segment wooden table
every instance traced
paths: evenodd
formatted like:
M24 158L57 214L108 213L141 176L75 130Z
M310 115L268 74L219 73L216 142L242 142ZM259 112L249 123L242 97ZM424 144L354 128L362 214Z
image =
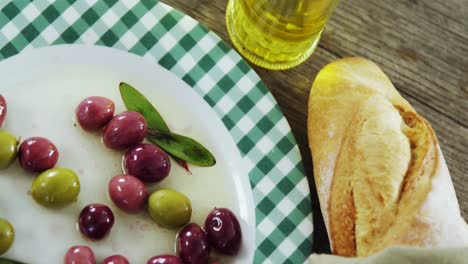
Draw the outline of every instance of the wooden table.
M328 240L321 216L313 179L311 158L307 142L306 121L308 95L313 81L318 71L328 63L339 58L350 56L361 56L375 61L390 78L403 96L431 123L437 134L455 186L463 217L468 220L468 0L438 0L434 1L412 0L375 0L342 0L327 26L318 48L309 60L300 66L287 71L271 71L255 67L254 68L276 98L291 126L302 154L312 192L314 216L314 252L329 252ZM227 0L162 0L200 21L230 44L226 29L224 16Z

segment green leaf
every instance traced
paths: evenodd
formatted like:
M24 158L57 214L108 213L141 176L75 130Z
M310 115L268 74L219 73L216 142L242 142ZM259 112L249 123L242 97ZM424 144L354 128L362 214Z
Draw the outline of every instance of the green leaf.
M149 132L147 135L147 139L151 142L157 145L163 149L167 152L176 157L186 161L192 164L205 167L212 166L216 165L216 160L214 156L202 145L196 141L190 138L180 135L174 133L166 132Z
M26 264L24 263L13 260L2 258L0 258L0 264Z
M148 129L148 140L162 148L172 156L183 167L190 172L186 163L187 162L195 165L204 166L211 166L215 165L216 161L214 157L206 148L196 141L190 138L172 133L165 122L162 117L156 109L140 92L130 85L122 81L119 86L121 96L128 110L135 111L141 113L147 121Z
M121 82L119 85L120 93L125 105L128 110L138 112L143 115L147 122L148 129L153 131L155 130L165 132L170 132L169 128L162 117L152 104L137 90L133 87L125 82Z

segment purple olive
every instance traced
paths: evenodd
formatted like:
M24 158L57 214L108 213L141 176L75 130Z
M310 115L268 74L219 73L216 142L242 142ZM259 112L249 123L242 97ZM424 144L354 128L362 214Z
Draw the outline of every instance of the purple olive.
M31 137L22 142L19 148L18 155L20 164L26 171L33 172L42 172L49 169L53 168L56 164L58 159L59 153L55 145L49 140L45 138L39 137Z
M67 264L96 264L95 256L93 252L89 247L85 246L73 246L67 251L64 259L64 263Z
M128 173L137 177L143 181L148 182L156 182L160 181L169 175L171 167L171 163L168 155L163 150L156 146L151 144L140 144L136 146L131 148L125 153L123 161L124 162L124 166L127 172Z
M105 260L104 258L103 264L129 264L129 263L128 259L121 255L114 255L109 257L108 256Z
M85 99L79 104L76 110L76 116L78 122L82 128L88 131L95 131L100 129L104 127L112 118L114 114L115 107L113 101L104 97L97 96L93 96Z
M178 257L173 255L160 255L150 258L147 262L147 264L183 264L182 260Z
M113 177L109 183L108 187L109 195L114 204L122 210L129 213L135 213L142 209L146 200L148 195L145 187L143 183L137 178L133 176L126 174L121 174Z
M0 95L0 127L1 127L3 123L6 116L7 110L7 105L5 100L3 96L4 95Z
M101 204L92 204L85 207L81 212L79 216L79 229L82 234L89 238L93 240L99 240L105 237L110 231L114 223L114 216L110 208L105 205Z
M207 236L206 232L198 225L193 222L182 229L179 234L177 240L177 251L180 257L185 264L189 264L208 263L210 255L210 247Z
M229 255L233 255L237 254L240 248L241 243L242 239L242 234L241 230L240 225L235 215L229 209L223 208L214 208L207 217L205 223L205 229L207 233L209 242L212 247L217 251L221 253Z
M112 119L104 129L103 139L103 143L108 147L112 149L121 150L131 147L143 141L147 128L147 124L145 119L140 113L132 111L127 111L113 117Z

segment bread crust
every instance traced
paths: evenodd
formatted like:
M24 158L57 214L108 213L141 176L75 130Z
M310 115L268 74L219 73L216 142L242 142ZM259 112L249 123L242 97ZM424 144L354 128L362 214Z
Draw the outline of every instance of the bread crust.
M344 58L331 63L321 70L315 80L311 90L308 109L308 137L314 165L314 176L322 212L327 229L333 253L345 256L366 256L394 245L407 245L423 247L435 247L464 246L468 245L468 230L465 222L460 215L459 207L447 167L434 132L429 123L413 109L409 103L401 96L387 77L375 63L362 58Z

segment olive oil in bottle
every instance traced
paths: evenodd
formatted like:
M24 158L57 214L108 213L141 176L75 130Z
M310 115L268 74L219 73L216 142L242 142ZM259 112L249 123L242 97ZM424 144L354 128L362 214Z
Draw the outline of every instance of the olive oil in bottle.
M324 27L327 21L338 3L338 0L230 0L227 8L226 21L229 34L235 46L242 55L255 64L268 69L278 70L294 67L306 60L312 53L317 45Z

